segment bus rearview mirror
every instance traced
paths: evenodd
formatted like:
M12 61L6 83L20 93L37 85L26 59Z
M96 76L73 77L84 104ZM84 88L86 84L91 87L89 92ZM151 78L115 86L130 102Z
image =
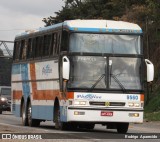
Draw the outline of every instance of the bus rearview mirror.
M62 66L63 70L62 68L63 75L63 79L69 80L70 66L70 62L67 56L64 56L62 59Z
M152 62L147 59L145 59L145 61L147 68L147 82L152 82L154 78L154 66Z

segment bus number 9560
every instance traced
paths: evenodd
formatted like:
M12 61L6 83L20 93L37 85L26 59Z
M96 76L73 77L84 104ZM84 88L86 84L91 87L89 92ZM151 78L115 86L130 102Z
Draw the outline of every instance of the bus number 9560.
M138 100L138 95L127 95L127 100Z

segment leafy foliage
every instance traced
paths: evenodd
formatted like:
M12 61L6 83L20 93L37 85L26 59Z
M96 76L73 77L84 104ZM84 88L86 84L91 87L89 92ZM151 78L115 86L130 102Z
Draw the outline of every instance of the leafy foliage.
M136 22L143 23L145 20L147 16L150 20L158 21L160 20L160 16L159 12L160 6L160 2L157 0L108 0L64 0L65 4L65 6L61 8L63 9L56 12L55 11L56 17L52 17L52 16L43 19L46 25L47 26L61 22L65 20L80 19L117 19Z

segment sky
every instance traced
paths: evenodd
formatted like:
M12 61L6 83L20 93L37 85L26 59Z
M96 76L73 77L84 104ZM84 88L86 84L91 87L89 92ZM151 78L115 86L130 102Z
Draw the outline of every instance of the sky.
M45 23L41 20L50 16L55 16L54 12L56 12L62 9L62 6L64 6L64 1L60 0L0 0L0 40L10 41L14 41L15 36L20 33L26 31L24 30L37 29L40 27L44 27Z

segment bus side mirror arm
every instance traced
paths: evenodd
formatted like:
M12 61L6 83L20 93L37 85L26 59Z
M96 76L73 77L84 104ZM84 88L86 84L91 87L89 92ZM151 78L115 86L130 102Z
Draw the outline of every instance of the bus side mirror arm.
M67 56L64 56L62 59L62 71L63 79L68 80L69 80L70 66L70 62Z
M154 78L154 66L152 62L147 59L145 59L145 61L147 69L147 82L152 82Z

